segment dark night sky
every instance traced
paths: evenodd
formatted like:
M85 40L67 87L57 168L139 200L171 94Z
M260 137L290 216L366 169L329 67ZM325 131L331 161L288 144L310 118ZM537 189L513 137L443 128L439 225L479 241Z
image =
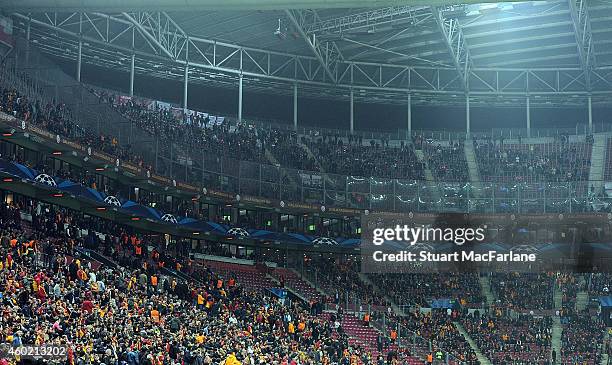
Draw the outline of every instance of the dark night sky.
M299 98L299 123L306 125L334 128L349 128L349 102L329 100ZM405 129L407 114L405 106L355 102L355 130L390 130ZM254 118L269 119L291 124L293 117L293 101L291 96L256 94L245 91L243 109L244 118ZM228 115L237 115L238 94L237 89L217 88L194 84L189 87L189 107L193 109ZM413 130L423 129L428 130L441 129L462 131L465 127L465 110L461 107L438 107L413 106ZM495 128L525 128L525 112L524 107L515 108L509 107L487 108L471 106L471 127L473 131ZM532 128L575 127L576 123L587 123L587 109L583 108L532 108L531 120ZM135 95L181 104L182 95L182 82L135 75ZM82 80L87 83L122 91L126 93L129 87L129 74L83 64L82 73ZM593 123L600 123L608 118L612 109L593 107ZM74 62L56 60L68 74L73 74L76 68Z

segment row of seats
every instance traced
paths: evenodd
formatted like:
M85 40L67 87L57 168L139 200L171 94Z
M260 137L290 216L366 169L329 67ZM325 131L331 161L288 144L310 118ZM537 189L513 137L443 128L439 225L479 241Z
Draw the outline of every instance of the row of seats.
M423 164L417 157L415 149L424 150L424 156L437 181L451 180L460 183L467 181L467 163L461 142L437 142L416 136L413 143L391 144L387 141L364 141L359 138L345 139L334 136L298 136L291 132L245 124L234 126L225 122L204 128L200 126L203 122L192 116L188 124L174 113L161 109L152 109L135 101L108 94L100 94L100 103L108 103L129 119L133 120L135 125L160 140L160 157L155 159L162 173L177 174L177 179L192 178L199 184L204 176L195 170L170 168L165 159L192 151L203 153L205 158L191 158L193 167L204 159L206 168L212 171L235 166L237 160L250 161L272 168L267 152L287 167L352 175L365 175L411 179L424 179ZM537 144L510 144L500 145L489 142L476 142L476 152L482 179L505 183L530 182L543 184L550 181L560 183L571 182L576 186L566 187L549 186L546 190L547 208L553 210L558 203L566 206L573 195L587 195L588 184L575 183L587 179L591 148L591 143L562 141ZM71 117L70 111L62 104L44 103L29 100L14 89L5 88L1 94L0 109L41 127L66 136L83 144L93 146L124 160L130 160L146 169L153 170L155 164L135 154L131 146L119 144L116 138L83 129ZM270 178L270 188L245 181L241 182L241 189L252 194L271 194L278 197L278 182L283 180L283 194L290 199L322 199L319 195L309 196L310 189L297 190L287 186L306 175L296 175L291 178L256 173L241 165L240 176L244 179ZM324 187L344 193L347 184L361 193L358 198L366 200L369 193L378 196L379 184L370 186L368 180L348 182L342 179L336 184L333 176L312 186L313 193ZM449 208L467 209L465 193L443 188L446 203L451 202ZM404 186L387 187L382 183L381 197L385 198L392 192L401 200L415 198L402 193ZM543 185L521 188L522 199L541 199ZM496 199L513 198L517 194L512 185L502 186L494 192ZM206 181L216 188L234 189L233 185L216 186L220 180L206 174ZM424 205L433 200L429 191L421 189L419 201ZM495 172L487 170L487 166L508 171L501 176ZM574 209L582 209L580 199L572 202ZM529 210L529 201L524 201L521 209ZM523 172L517 166L527 166L528 173ZM502 211L504 204L516 203L500 201ZM480 196L473 190L469 196ZM313 153L307 153L305 148L310 148ZM325 198L333 199L334 193ZM542 209L541 203L535 209Z
M454 142L447 145L439 143L433 143L427 142L422 144L423 150L428 159L428 165L434 176L438 181L464 183L468 181L468 167L464 149L462 142Z
M591 144L586 142L570 142L565 141L534 144L519 144L515 143L497 144L490 141L474 141L476 157L479 165L479 171L483 181L512 182L554 182L583 181L588 180L590 170L591 152Z
M526 316L523 321L515 322L502 317L500 312L498 317L479 322L473 321L471 329L476 337L483 335L481 350L490 352L490 356L501 356L505 359L525 360L528 352L546 353L548 324L533 321ZM462 318L458 311L449 314L445 311L434 310L433 314L417 314L399 321L392 317L388 328L394 328L399 325L420 337L431 341L434 347L450 351L453 357L469 363L474 355L452 323ZM37 209L37 204L26 204L34 220L28 231L21 227L21 215L16 213L20 209L12 208L3 213L1 222L14 227L9 235L25 243L29 234L41 232L46 236L54 237L61 233L78 244L82 239L87 245L91 234L81 239L74 228L84 225L93 227L92 218L85 222L75 220L69 211L63 210L47 215L44 209ZM447 296L459 299L464 308L470 306L469 300L465 300L477 295L478 277L471 274L442 274L438 275L405 275L391 279L407 283L404 288L387 286L378 287L394 298L399 291L413 290L417 297L421 287L427 293L433 293L433 298ZM267 271L257 266L207 260L200 263L209 270L186 270L184 273L200 275L204 283L209 282L213 288L216 282L208 276L212 273L227 283L233 278L247 292L261 292L276 285L266 277ZM514 294L520 292L524 296L552 296L552 276L522 275L495 276L493 281L501 280L498 290L507 290ZM369 352L376 342L371 340L379 333L359 320L346 314L341 322L350 342ZM272 271L271 275L276 276L293 287L306 298L314 298L315 289L290 270L280 268ZM134 253L132 243L140 241L131 234L122 234L115 239L108 233L105 241L91 244L92 248L109 249L109 242L115 242L116 249ZM579 332L598 331L596 342L601 343L602 323L591 319L587 324L583 324L584 314L568 323L567 333ZM586 345L577 338L569 338L564 347L572 358L584 356ZM539 300L532 302L511 301L514 309L527 309L529 304L540 304ZM501 351L492 339L500 335L505 345ZM159 259L149 262L148 268L160 266ZM115 226L105 226L112 232L122 232ZM142 261L138 260L124 267L137 267ZM161 257L179 254L176 252L164 252ZM533 286L534 282L542 282L549 286ZM605 276L598 277L592 281L606 281ZM206 299L210 296L210 289L203 292ZM108 257L122 258L115 252ZM66 239L55 241L62 246ZM160 281L162 286L166 287L166 281ZM163 260L170 265L171 259ZM334 283L325 283L328 288ZM466 328L471 324L464 321ZM145 285L150 279L144 278ZM151 275L150 268L145 272ZM141 274L134 274L138 279ZM192 267L188 263L185 268Z
M384 292L393 299L395 303L406 305L415 305L427 307L431 305L432 300L441 299L457 300L464 307L481 308L484 301L477 274L468 273L464 274L445 273L430 274L413 274L410 276L411 280L404 280L406 274L373 274L368 277Z
M491 287L498 300L497 306L511 308L522 312L551 310L553 303L553 293L554 277L550 274L523 274L515 273L501 274L491 275Z
M28 343L46 344L55 343L68 346L68 363L137 363L147 365L158 363L210 364L235 361L254 364L291 363L299 359L316 363L349 361L356 364L364 364L369 355L364 347L348 346L348 335L340 329L335 329L322 317L313 315L299 306L287 306L258 288L272 284L264 283L257 267L205 260L206 270L182 271L191 265L175 266L182 275L166 276L164 247L153 241L142 242L136 235L115 236L125 228L115 226L103 231L104 239L93 233L93 217L84 222L67 210L34 210L35 204L25 201L23 207L16 204L0 207L0 280L2 284L4 309L0 341L17 346ZM74 258L85 244L109 254L118 264L97 266L91 265L89 257L66 260L67 255ZM28 233L22 227L21 208L30 210L34 224ZM88 231L86 240L74 234L74 227ZM151 251L147 247L153 245L158 246ZM228 277L237 280L234 285ZM374 364L375 358L366 364Z
M563 328L562 343L562 352L561 356L562 364L567 365L579 364L592 365L600 364L601 357L600 356L599 347L602 343L605 327L604 323L599 319L595 319L588 313L578 313L570 316L568 324Z
M494 364L501 363L511 364L516 363L523 363L543 365L549 364L552 329L550 318L537 318L527 315L523 315L516 319L504 317L488 317L468 316L463 318L461 322L468 333L487 358Z

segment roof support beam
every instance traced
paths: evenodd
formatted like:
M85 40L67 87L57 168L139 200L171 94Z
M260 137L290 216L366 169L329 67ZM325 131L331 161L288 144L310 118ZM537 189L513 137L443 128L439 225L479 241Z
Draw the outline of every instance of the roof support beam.
M326 20L317 19L304 27L307 34L318 33L341 33L352 30L368 27L372 28L380 25L403 20L410 20L413 25L416 25L427 19L432 18L427 6L416 7L413 5L401 5L371 10Z
M131 14L124 12L122 16L132 23L140 33L157 47L160 51L173 60L177 60L181 52L188 42L188 36L178 24L165 12L143 12Z
M199 11L222 10L230 11L247 10L274 10L293 9L356 8L371 7L371 8L398 5L399 0L374 0L370 1L356 0L229 0L134 0L127 1L123 0L3 0L2 9L8 12L77 11L92 12L90 11L118 12L143 11ZM443 5L454 4L457 0L410 0L413 6ZM498 0L463 0L464 3L478 3L494 2ZM511 1L521 1L519 0L507 0Z
M345 59L336 42L335 41L331 41L331 44L334 49L337 53L337 55L339 58L339 59L343 60ZM310 12L311 10L312 15L316 21L321 21L321 19L319 15L315 9L311 9Z
M590 77L591 71L595 63L593 47L593 43L589 15L588 11L587 0L568 0L572 19L573 25L581 66L584 72L586 86L589 91L591 88L591 82Z
M75 61L79 38L83 43L83 62L104 68L130 72L132 53L135 57L135 73L167 79L182 80L184 76L184 65L189 64L190 82L208 84L224 87L235 87L237 78L242 74L249 82L245 86L252 90L283 94L291 90L286 85L299 84L301 96L345 100L351 87L360 91L354 95L357 100L369 100L373 98L392 103L396 100L405 106L405 94L411 91L413 103L433 103L445 105L462 105L464 99L457 96L466 92L454 67L408 66L397 64L338 60L338 82L330 82L315 56L293 54L252 48L189 35L189 43L175 61L149 47L150 41L135 30L135 26L123 17L92 13L84 14L84 18L91 18L94 22L84 21L82 37L64 18L78 18L78 14L26 14L12 14L17 35L25 35L28 27L32 45L48 54ZM602 66L591 70L592 90L586 91L584 84L583 70L579 67L513 68L490 67L486 68L470 67L469 72L471 105L486 103L503 105L507 102L523 101L526 94L533 96L532 107L556 105L584 105L587 95L592 95L594 105L610 104L612 93L612 66ZM111 22L109 34L102 39L96 32L94 24L102 21ZM166 37L173 36L170 32L163 32ZM363 97L361 90L367 92Z
M458 20L453 18L443 18L442 9L437 7L432 6L430 10L434 16L439 29L442 34L449 53L458 74L467 93L469 88L468 81L469 80L468 76L470 71L471 59L465 40L465 38Z
M336 83L337 79L337 72L336 74L337 66L336 62L340 56L337 47L327 42L323 45L318 41L315 34L309 35L304 31L305 17L304 12L299 10L295 11L289 10L284 10L287 16L300 35L304 40L325 71L331 82Z
M369 48L374 50L376 52L364 53L366 54L387 53L392 55L399 56L398 59L407 60L411 60L420 61L426 64L430 64L436 66L448 67L448 65L442 62L437 62L426 59L421 57L417 54L410 55L410 54L400 52L385 48L380 47L355 40L346 37L342 39L346 42L359 45L365 48ZM447 53L442 49L440 53Z

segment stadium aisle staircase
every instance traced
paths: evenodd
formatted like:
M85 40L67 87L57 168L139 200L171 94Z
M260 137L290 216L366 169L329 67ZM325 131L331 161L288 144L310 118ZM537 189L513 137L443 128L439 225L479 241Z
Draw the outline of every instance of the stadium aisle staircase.
M313 160L317 166L317 168L323 173L327 172L321 167L319 161L310 148L307 144L303 143L301 139L299 138L298 137L297 144L305 151L309 158Z
M553 298L553 303L554 307L553 308L560 311L562 309L563 297L563 293L562 289L557 284L554 285Z
M362 321L353 315L349 314L345 314L342 319L342 327L346 334L350 335L349 344L353 345L357 345L372 353L373 358L376 359L379 354L376 347L376 340L380 331L374 327L370 326L365 326ZM410 356L401 362L404 365L421 365L425 363L416 357ZM389 347L383 350L383 355L390 351L398 351L398 345L392 343Z
M266 158L272 165L281 167L281 165L277 158L276 158L270 150L266 149L265 152L265 156ZM293 190L298 191L300 187L297 182L294 178L294 176L290 174L284 174L288 181L285 181L292 185L294 189L290 189Z
M474 148L473 141L470 139L466 139L464 142L464 151L468 168L468 174L470 183L475 189L473 190L477 198L482 196L482 184L479 171L475 153Z
M551 355L553 350L555 350L557 357L557 362L552 365L557 365L561 364L561 341L563 329L560 320L559 316L553 316L553 322L551 340Z
M394 313L400 316L406 316L406 313L388 296L386 292L384 292L375 284L368 278L368 276L360 272L359 271L358 276L362 282L371 287L379 294L383 295L385 300L389 303Z
M594 142L592 146L591 157L591 162L589 174L589 185L594 187L596 193L602 192L603 184L604 172L606 155L608 136L604 134L594 134Z
M495 302L495 297L491 289L491 285L490 278L487 276L479 276L479 281L481 288L482 293L486 300L487 307L490 311Z
M551 359L552 357L552 350L556 351L557 357L557 361L554 365L561 364L561 353L562 341L561 341L563 330L559 316L555 315L552 318L553 322L551 338ZM562 291L556 283L554 286L553 302L555 311L560 311L562 308L562 298L563 296Z
M298 145L307 153L308 157L312 159L315 163L319 171L324 174L324 178L326 183L330 184L330 186L334 186L334 182L330 179L325 170L321 165L318 158L316 157L308 145L304 143L298 137Z
M77 247L76 246L75 251L80 253L86 257L99 262L105 265L115 269L119 267L119 266L113 259L109 258L94 250L82 248L83 247Z
M433 175L425 157L424 153L422 149L415 149L415 155L417 156L418 162L422 163L425 166L424 173L428 190L432 197L435 202L441 202L441 196L440 191Z
M602 349L605 349L605 345L608 341L610 337L610 332L612 328L610 327L606 329L605 335L601 344ZM610 355L604 352L602 352L602 356L601 358L600 365L609 365Z
M492 365L492 363L487 357L483 355L480 349L462 325L458 322L452 322L458 331L465 339L474 351L477 357L480 364L483 365Z
M589 295L587 291L581 291L577 293L576 303L576 307L575 308L577 312L582 312L586 309L589 302Z
M306 300L319 300L323 299L325 295L320 291L310 282L298 274L295 270L287 268L275 268L271 274L272 277L279 281L283 280L286 288L291 290Z

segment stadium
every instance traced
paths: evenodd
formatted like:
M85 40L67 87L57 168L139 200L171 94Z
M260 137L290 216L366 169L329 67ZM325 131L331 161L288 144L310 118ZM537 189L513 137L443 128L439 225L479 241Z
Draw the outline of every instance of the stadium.
M607 365L612 357L612 3L605 0L486 1L462 0L1 0L0 13L0 364L133 365L429 365Z

